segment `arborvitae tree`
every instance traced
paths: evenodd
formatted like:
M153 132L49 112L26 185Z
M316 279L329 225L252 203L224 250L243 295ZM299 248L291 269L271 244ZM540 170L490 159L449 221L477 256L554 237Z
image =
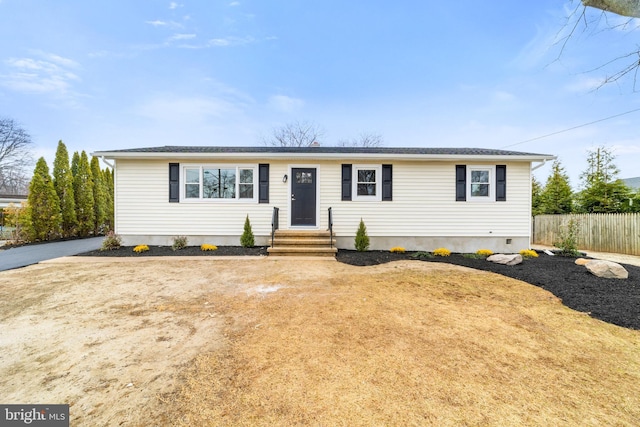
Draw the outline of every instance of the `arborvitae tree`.
M80 160L80 156L78 152L77 151L72 155L71 168L72 175L74 178L77 174Z
M33 232L33 236L35 240L48 240L60 236L61 225L60 203L45 159L41 156L36 165L29 189L28 202L30 208L31 218L31 225Z
M532 216L540 215L542 212L542 199L541 194L543 189L541 184L537 180L534 175L532 178Z
M566 173L559 160L553 162L551 175L548 178L545 186L541 194L541 206L540 213L545 214L567 214L573 212L573 195L568 176Z
M586 213L616 213L624 211L631 195L630 189L617 177L619 170L613 162L615 158L611 150L604 147L599 147L595 150L589 152L587 159L588 165L587 170L581 174L584 189L579 196L579 203L580 211Z
M106 225L109 230L113 230L114 222L114 195L113 174L111 169L105 168L103 171L103 182L105 183L106 197Z
M93 185L94 208L94 230L93 228L94 235L98 235L104 229L107 216L107 198L105 185L102 171L100 167L98 158L92 156L90 166L94 187Z
M84 237L89 236L94 229L95 221L93 187L94 187L88 157L85 151L82 151L77 164L77 171L74 176L74 190L76 205L76 212L78 224L78 235ZM74 158L77 156L75 152Z
M356 234L355 241L355 247L357 251L363 252L368 250L370 244L370 240L367 232L366 227L362 219L361 220Z
M242 233L240 240L241 245L246 248L249 247L253 247L255 244L255 240L248 214L247 216L244 225L243 235Z
M68 151L64 143L59 140L53 167L53 183L60 202L61 220L62 233L63 237L69 237L73 235L77 224L77 220L75 208L75 198L73 188L73 175L70 168Z

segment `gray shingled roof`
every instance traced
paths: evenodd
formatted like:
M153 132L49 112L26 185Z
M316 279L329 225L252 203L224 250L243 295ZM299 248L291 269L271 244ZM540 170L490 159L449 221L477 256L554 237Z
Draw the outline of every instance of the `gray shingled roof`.
M321 154L378 154L401 155L451 155L472 156L476 155L485 156L539 156L548 157L552 155L492 149L474 148L447 148L425 147L377 147L373 148L351 147L268 147L246 147L238 146L234 147L210 146L163 146L161 147L153 147L113 150L107 150L106 153L180 153L187 154L191 153L214 154L254 153L259 154L271 153L294 154L310 154L314 153Z

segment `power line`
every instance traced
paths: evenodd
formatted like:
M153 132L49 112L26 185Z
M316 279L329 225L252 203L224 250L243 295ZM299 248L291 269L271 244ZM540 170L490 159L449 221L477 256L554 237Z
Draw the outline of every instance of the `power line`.
M576 126L541 136L519 142L502 147L502 149L511 147L529 142L535 141L562 133L577 129L583 127L618 117L635 112L640 111L640 107L636 109L632 110L604 118L593 121Z

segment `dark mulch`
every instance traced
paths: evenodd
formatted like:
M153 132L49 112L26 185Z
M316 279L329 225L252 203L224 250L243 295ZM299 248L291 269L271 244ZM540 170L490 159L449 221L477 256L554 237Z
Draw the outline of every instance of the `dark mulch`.
M629 273L628 280L605 279L599 278L588 272L585 267L576 265L574 258L551 256L541 253L538 258L528 259L516 266L506 266L492 263L482 259L467 258L460 254L453 254L448 257L435 257L422 260L429 262L443 262L496 273L513 278L541 287L559 297L565 305L575 310L587 313L594 318L623 327L640 330L640 266L624 265ZM150 251L139 254L134 253L131 246L111 251L93 251L79 255L86 256L146 257L151 256L216 256L267 255L267 247L246 248L238 247L219 247L217 251L204 252L198 247L189 247L176 251L166 246L150 246ZM385 251L371 251L363 252L340 250L337 255L337 261L358 266L374 265L399 260L414 260L412 253L398 254Z
M133 246L123 246L116 250L109 250L103 251L97 250L80 254L79 256L136 257L165 256L252 256L267 255L267 247L260 247L246 248L239 246L220 246L216 251L202 251L199 246L191 246L175 251L169 246L153 246L149 245L149 251L139 253L133 252Z
M629 278L625 280L600 278L593 275L583 266L575 265L575 258L548 255L541 253L538 258L527 259L521 264L514 266L505 266L489 262L484 259L471 259L458 254L453 254L448 257L435 257L424 260L430 262L443 262L496 273L523 281L543 288L561 299L563 304L575 310L587 313L594 318L623 327L640 330L640 267L629 265L623 265L629 273ZM358 252L340 250L337 256L339 261L354 265L370 265L405 259L413 259L410 253L401 254L379 251Z

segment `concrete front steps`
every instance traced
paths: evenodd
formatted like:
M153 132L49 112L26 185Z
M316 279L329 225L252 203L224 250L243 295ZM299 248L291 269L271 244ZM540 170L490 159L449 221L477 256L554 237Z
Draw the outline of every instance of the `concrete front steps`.
M309 230L276 230L274 238L274 242L273 246L267 249L269 256L315 256L334 257L337 252L335 245L335 237L332 243L329 231Z

